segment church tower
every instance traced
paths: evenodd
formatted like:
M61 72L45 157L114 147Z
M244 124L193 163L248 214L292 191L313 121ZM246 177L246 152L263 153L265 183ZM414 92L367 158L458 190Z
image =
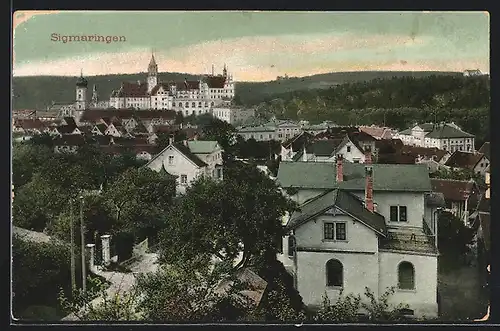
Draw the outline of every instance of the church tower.
M227 78L228 75L227 70L226 64L224 64L223 73L223 77Z
M91 102L95 107L98 103L98 97L97 88L95 84L93 85L93 89Z
M76 105L76 110L83 110L87 109L88 104L87 103L87 91L88 81L83 77L83 73L81 71L81 74L76 83L76 100L75 107Z
M148 66L148 76L147 80L148 88L148 93L152 92L151 91L158 83L157 74L158 76L158 67L154 57L153 53L150 62Z

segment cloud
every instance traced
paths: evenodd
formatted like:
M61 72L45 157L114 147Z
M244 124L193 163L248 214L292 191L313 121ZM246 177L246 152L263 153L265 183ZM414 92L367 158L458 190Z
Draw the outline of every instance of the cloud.
M155 55L160 71L193 73L197 74L210 73L213 64L219 73L225 62L236 79L242 81L258 81L273 80L279 75L301 76L338 71L381 70L440 70L461 71L465 69L478 68L483 71L489 71L489 60L462 60L458 58L454 61L443 61L429 53L428 59L415 60L404 58L397 58L393 49L415 50L428 44L429 40L423 37L396 35L355 35L347 33L339 34L326 34L290 35L275 37L247 37L206 42L159 52ZM15 65L14 75L19 76L48 75L77 75L82 67L85 75L97 75L119 73L145 72L150 56L149 49L135 49L127 52L115 53L89 53L83 56L51 61L25 63Z

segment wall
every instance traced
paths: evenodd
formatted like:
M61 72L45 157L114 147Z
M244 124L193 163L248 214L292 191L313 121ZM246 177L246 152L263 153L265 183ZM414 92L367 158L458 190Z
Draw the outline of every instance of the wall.
M476 173L484 176L487 170L489 170L489 166L490 164L486 157L482 157L476 166L475 165L474 172Z
M377 212L384 216L386 220L386 224L390 226L401 227L422 227L422 220L424 216L424 196L423 192L394 192L374 191L374 196L373 194L374 201L377 205ZM399 205L407 207L407 222L390 222L390 206ZM363 199L364 199L364 191L353 191L354 194Z
M182 186L180 183L181 175L186 175L188 185L199 176L202 171L203 170L196 167L193 163L171 146L166 149L155 159L150 163L148 165L149 168L156 171L160 171L163 165L168 173L178 176L177 181L178 186ZM175 157L172 165L168 165L168 158L171 154Z
M357 148L352 142L348 142L348 143L341 147L341 149L336 153L338 154L342 154L345 160L347 160L350 162L354 162L355 159L359 160L359 163L364 163L365 159L365 157L364 153ZM350 152L346 151L349 146L350 148Z
M396 290L395 294L390 298L390 302L395 304L402 303L408 304L410 309L414 310L416 317L433 317L437 316L438 309L437 304L437 256L424 256L385 252L381 250L380 255L380 272L381 278L379 292L382 293L388 288L392 286L397 286L398 282L398 276L397 269L400 262L405 261L413 263L415 272L415 290Z
M326 286L326 264L329 259L338 259L343 264L343 293L346 295L350 293L363 295L365 291L365 287L369 287L378 297L379 278L378 253L372 254L364 254L333 252L297 252L297 267L296 271L297 283L297 288L303 300L304 304L311 306L317 306L321 304L323 295L326 293L332 302L336 301L340 293L340 289Z
M315 220L311 220L296 229L295 234L297 246L318 249L328 249L354 251L378 252L378 239L376 233L363 224L346 215L326 215L318 216ZM347 241L335 241L323 240L324 235L323 226L324 222L346 222L346 227Z

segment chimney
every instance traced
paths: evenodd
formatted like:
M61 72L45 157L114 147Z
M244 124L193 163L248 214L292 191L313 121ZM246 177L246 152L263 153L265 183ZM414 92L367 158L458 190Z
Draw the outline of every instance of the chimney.
M187 148L188 146L188 140L187 139L183 141L183 143Z
M338 154L336 158L336 181L338 182L342 182L343 180L343 156L342 154Z
M373 169L371 165L366 165L368 166L365 166L366 179L365 192L365 206L369 211L374 212L373 190Z
M370 150L366 149L365 152L365 164L372 164L372 155Z
M172 145L174 142L174 137L175 136L171 135L169 137L169 145Z
M102 256L104 265L109 265L110 261L110 235L103 235L101 236L102 244Z

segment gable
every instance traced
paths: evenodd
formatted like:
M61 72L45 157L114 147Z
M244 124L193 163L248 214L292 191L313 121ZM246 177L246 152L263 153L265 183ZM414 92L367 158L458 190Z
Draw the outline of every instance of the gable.
M188 147L183 145L182 143L176 143L168 146L164 149L152 159L149 163L144 166L148 166L147 167L151 164L158 163L160 159L162 164L167 160L168 162L168 155L173 155L170 153L173 153L179 157L183 158L189 163L193 165L194 167L199 168L207 166L207 164L200 159L190 151Z

